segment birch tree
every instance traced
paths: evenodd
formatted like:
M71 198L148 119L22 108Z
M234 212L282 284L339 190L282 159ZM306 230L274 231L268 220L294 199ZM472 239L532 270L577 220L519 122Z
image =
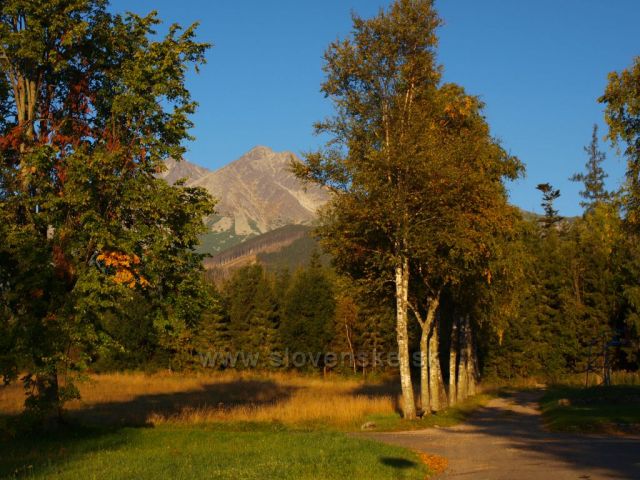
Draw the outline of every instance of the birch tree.
M470 96L459 85L445 84L438 88L430 102L432 107L425 121L428 127L416 133L421 148L416 153L415 162L420 165L420 175L412 181L416 184L412 191L423 192L422 207L414 211L414 223L416 227L411 230L410 244L412 248L412 282L409 298L411 309L421 328L421 397L423 409L426 413L440 409L447 403L440 358L440 329L438 312L444 290L475 282L478 278L487 283L491 282L491 263L499 252L499 239L513 231L517 217L513 208L508 205L504 179L515 178L522 172L522 166L516 158L506 152L490 134L489 127L482 114L483 105L477 97ZM469 345L460 345L462 349L469 349Z
M435 393L429 396L428 391L444 391L438 358L437 309L442 289L467 275L468 267L490 253L490 236L507 223L501 213L507 200L502 179L517 176L521 168L518 160L507 154L490 135L488 127L481 115L482 104L455 84L440 85L440 67L435 64L436 28L440 23L431 1L398 0L389 8L368 21L355 16L353 34L349 39L333 43L324 55L326 79L321 89L334 103L337 115L317 125L317 132L327 134L330 139L325 149L306 156L306 163L296 168L300 176L330 187L337 193L324 214L320 233L340 268L358 277L380 276L395 288L396 328L405 418L413 418L416 412L410 372L408 326L410 309L421 324L423 410L431 400L430 409L439 409Z
M396 329L402 390L402 408L405 418L415 418L416 412L410 369L408 326L408 297L411 248L409 244L414 215L413 209L420 203L420 196L409 190L410 179L418 173L413 168L412 155L415 150L415 139L412 135L423 120L422 108L435 90L440 78L440 71L435 62L436 30L440 22L430 0L399 0L369 20L353 15L353 31L349 38L331 43L325 54L323 93L334 103L336 115L316 125L317 132L328 135L330 139L325 149L305 156L305 165L298 165L297 173L301 176L329 187L336 193L325 214L322 235L328 248L333 252L338 266L356 276L366 276L379 271L394 286L396 309Z

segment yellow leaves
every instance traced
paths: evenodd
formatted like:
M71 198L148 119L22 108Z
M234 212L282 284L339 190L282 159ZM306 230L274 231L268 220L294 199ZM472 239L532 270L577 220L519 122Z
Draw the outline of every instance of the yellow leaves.
M457 100L444 106L444 112L447 119L448 120L444 120L445 123L450 120L455 121L462 121L469 117L472 113L474 109L475 105L473 100L470 96L465 96L462 100L456 99Z
M141 262L137 255L127 255L127 254L114 251L108 251L97 256L97 260L102 262L105 266L112 267L128 267L132 264L137 265Z
M150 285L147 279L140 274L139 269L135 266L140 264L140 259L136 254L130 255L122 252L112 251L106 251L97 256L97 261L101 262L104 266L111 268L115 272L111 279L116 283L132 289L139 285L142 289Z

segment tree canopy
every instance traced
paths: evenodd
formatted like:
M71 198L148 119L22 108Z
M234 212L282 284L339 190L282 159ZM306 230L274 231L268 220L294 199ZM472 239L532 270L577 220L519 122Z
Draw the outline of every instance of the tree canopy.
M57 407L59 398L75 394L71 383L58 390L57 371L84 364L98 346L110 341L101 323L106 312L119 312L133 295L150 305L161 333L170 337L198 311L183 307L184 299L201 296L202 290L197 284L201 257L194 252L203 217L214 210L210 196L202 190L169 185L155 177L169 156L180 158L196 105L185 86L186 71L203 63L207 44L195 41L195 25L185 29L172 24L163 38L154 39L159 22L155 12L146 16L110 14L103 0L71 0L37 1L11 0L0 5L0 108L3 114L0 126L0 221L5 239L0 246L0 294L3 306L0 319L8 344L1 367L6 380L25 370L24 383L36 402Z

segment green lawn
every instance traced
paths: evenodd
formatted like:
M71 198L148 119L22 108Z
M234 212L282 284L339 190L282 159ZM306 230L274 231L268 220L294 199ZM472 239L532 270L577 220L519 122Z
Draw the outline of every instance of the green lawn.
M424 479L428 473L427 467L410 451L366 440L353 438L338 432L313 432L255 425L188 427L127 428L116 430L77 428L54 434L25 437L0 442L0 478L84 479L183 479L208 478L237 480L244 479Z
M552 430L563 431L617 433L636 432L640 430L640 386L617 386L584 388L563 386L550 388L541 401L541 405L546 425ZM568 401L568 405L561 405Z

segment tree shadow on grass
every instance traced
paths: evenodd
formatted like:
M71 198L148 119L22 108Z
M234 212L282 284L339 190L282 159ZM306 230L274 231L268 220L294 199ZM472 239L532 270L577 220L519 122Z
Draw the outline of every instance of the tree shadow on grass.
M154 414L170 417L181 413L186 409L212 408L223 409L239 406L262 405L288 399L298 387L281 385L269 380L238 380L207 384L198 389L176 392L138 395L127 401L105 401L65 412L65 422L56 431L42 432L21 427L17 417L4 418L4 423L14 424L12 434L0 432L0 478L28 477L50 468L63 468L64 464L76 458L107 449L116 449L132 441L132 437L136 435L135 429L122 429L126 427L151 427L149 417Z
M128 401L119 401L96 403L79 409L75 409L68 412L70 417L85 424L132 426L148 426L150 416L154 414L167 418L177 415L186 410L211 409L223 410L239 406L256 406L265 405L288 399L298 387L287 385L281 385L269 380L235 380L231 381L205 384L201 388L192 390L167 393L159 393L139 395Z
M392 467L398 469L405 469L415 467L417 463L404 458L394 457L381 457L380 462L384 465Z
M0 478L18 478L29 477L39 474L45 469L53 469L61 473L64 464L76 458L82 457L91 453L108 449L116 449L128 443L130 439L128 435L124 435L116 428L98 427L94 426L90 427L70 423L62 425L56 430L45 432L25 429L14 433L10 436L4 435L0 437Z
M371 397L387 397L391 399L394 411L398 414L402 414L402 410L399 403L399 396L401 392L399 377L394 377L385 380L379 383L365 384L359 386L351 391L355 395L361 395Z

